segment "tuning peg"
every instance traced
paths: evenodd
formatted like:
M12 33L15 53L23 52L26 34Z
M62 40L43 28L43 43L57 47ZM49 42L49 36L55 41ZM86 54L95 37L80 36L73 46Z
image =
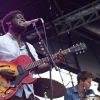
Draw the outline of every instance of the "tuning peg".
M78 54L78 52L75 53Z
M85 53L84 49L83 52L84 53Z
M80 46L82 44L80 41Z

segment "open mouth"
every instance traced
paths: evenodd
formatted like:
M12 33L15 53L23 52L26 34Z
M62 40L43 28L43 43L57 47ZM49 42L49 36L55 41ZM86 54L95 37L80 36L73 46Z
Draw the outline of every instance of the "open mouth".
M25 21L19 21L18 24L22 26L26 27Z

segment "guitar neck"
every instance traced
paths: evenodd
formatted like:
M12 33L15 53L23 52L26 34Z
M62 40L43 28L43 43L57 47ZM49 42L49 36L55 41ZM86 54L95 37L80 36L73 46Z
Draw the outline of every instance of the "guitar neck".
M28 64L25 66L25 70L30 70L37 66L38 66L44 63L49 62L49 57L44 57L46 58L43 58L37 61L31 62L33 63ZM53 60L57 58L57 53L56 53L52 55L51 55L53 59ZM67 49L62 51L63 52L66 54L71 51L70 50L70 49Z

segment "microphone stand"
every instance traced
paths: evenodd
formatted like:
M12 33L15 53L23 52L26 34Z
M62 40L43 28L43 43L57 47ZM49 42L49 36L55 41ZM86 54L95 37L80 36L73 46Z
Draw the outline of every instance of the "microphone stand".
M50 73L50 92L51 96L50 100L53 100L53 92L52 79L52 74L51 76L52 73L51 72L53 67L55 67L56 70L58 70L56 65L52 57L52 56L49 51L48 48L47 48L45 43L41 36L42 35L40 35L35 23L32 23L32 24L35 29L41 43L44 48L44 49L46 52L48 59L49 57L49 61Z

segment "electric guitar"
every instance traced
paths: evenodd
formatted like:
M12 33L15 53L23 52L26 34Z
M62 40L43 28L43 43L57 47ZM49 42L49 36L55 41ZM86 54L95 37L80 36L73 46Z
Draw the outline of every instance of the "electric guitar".
M7 100L14 96L20 86L20 85L25 84L32 83L36 82L36 78L31 77L30 74L31 71L34 70L35 67L40 65L46 62L49 62L49 58L47 57L41 59L37 61L35 61L33 62L30 57L29 57L25 55L22 55L20 56L11 62L4 61L0 61L0 67L3 69L7 69L14 70L15 72L14 78L10 80L5 79L4 77L0 76L0 100ZM80 51L87 49L87 47L85 43L79 43L81 44L76 44L76 45L69 48L65 50L62 51L66 54L72 52L72 53ZM53 59L56 59L57 57L57 53L56 53L52 55Z

